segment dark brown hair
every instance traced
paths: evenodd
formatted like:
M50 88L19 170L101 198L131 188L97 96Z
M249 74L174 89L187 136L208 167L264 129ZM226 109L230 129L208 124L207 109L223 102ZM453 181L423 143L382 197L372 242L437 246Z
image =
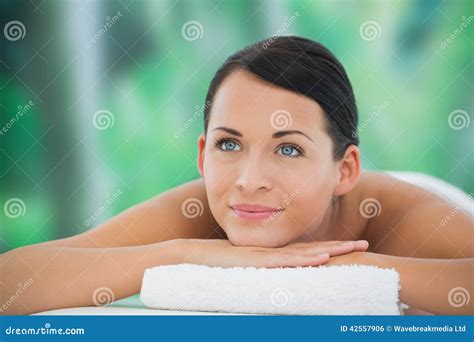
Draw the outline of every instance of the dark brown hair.
M279 36L264 40L246 47L229 57L218 70L210 84L206 99L204 113L204 127L206 135L213 99L219 87L227 76L237 70L245 70L270 83L308 97L317 102L325 112L327 125L327 131L334 143L334 159L340 160L350 144L359 145L357 130L358 115L353 91L350 81L344 68L334 55L324 46L312 40L296 36Z

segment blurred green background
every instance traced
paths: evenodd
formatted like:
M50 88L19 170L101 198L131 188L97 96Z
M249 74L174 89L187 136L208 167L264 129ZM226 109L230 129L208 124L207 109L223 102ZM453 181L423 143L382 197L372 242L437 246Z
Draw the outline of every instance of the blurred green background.
M231 54L248 44L275 35L297 34L319 41L328 47L344 64L354 86L360 115L359 131L364 169L421 171L442 178L469 193L474 192L473 173L473 126L470 122L473 105L473 9L470 1L123 1L3 1L0 6L2 31L0 56L1 83L0 135L0 253L24 245L73 235L88 230L123 210L174 186L199 177L196 167L196 139L203 130L202 109L208 85L219 65Z

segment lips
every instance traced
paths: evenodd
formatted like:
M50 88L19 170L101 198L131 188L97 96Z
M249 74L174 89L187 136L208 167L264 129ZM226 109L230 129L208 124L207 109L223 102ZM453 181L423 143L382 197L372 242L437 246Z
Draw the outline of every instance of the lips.
M248 220L254 221L259 220L263 220L275 215L284 210L281 208L276 208L263 205L245 204L237 204L230 207L238 217Z
M272 212L277 211L280 209L262 205L241 204L236 204L236 205L231 206L233 210L234 209L242 211L253 212Z

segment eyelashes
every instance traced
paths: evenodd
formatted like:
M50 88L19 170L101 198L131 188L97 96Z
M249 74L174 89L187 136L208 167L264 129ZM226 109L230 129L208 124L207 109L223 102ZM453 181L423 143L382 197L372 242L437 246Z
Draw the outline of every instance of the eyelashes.
M232 139L222 138L220 139L219 139L214 142L214 146L218 149L225 152L231 151L233 150L228 150L222 149L222 144L228 142L232 143L236 146L240 146L239 143Z
M223 152L230 152L241 151L240 143L234 139L226 138L222 138L215 140L213 144L216 149ZM299 145L295 143L283 143L278 146L277 151L281 151L284 147L288 153L290 148L299 153L295 155L291 154L284 154L280 153L282 156L290 158L299 158L305 155L304 149ZM238 147L238 149L224 149L223 146L224 143L231 143L230 148L234 147Z

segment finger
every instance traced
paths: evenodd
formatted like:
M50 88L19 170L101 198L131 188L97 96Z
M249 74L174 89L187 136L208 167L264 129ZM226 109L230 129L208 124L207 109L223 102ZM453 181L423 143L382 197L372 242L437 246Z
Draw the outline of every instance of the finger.
M325 246L339 244L347 241L330 240L332 241L318 241L304 242L300 242L289 244L288 245L283 247L283 248L288 247L294 247L301 248L309 247L317 245Z
M347 241L340 244L339 245L329 246L327 251L329 252L331 256L345 254L356 251L362 251L362 252L367 250L369 245L368 241L364 240L360 240L356 241Z
M331 256L346 254L354 251L355 247L355 243L353 242L344 242L346 243L341 243L333 245L326 246L322 246L308 247L302 251L302 253L309 254L318 254L327 253Z
M369 246L369 242L366 240L357 240L359 241L355 241L355 246L354 250L359 251L365 251L367 250Z
M299 266L303 267L308 266L315 266L320 265L325 263L329 260L330 256L326 253L322 254L314 254L310 255L286 253L273 253L275 254L270 254L264 257L264 261L262 259L263 267L273 268L278 267L295 267Z
M369 245L367 241L363 240L357 241L349 241L335 245L324 247L317 248L312 252L321 253L328 253L332 256L340 255L350 253L356 251L366 251Z
M307 243L288 245L287 248L294 248L300 251L305 249L309 249L311 253L312 252L318 252L322 253L327 249L323 249L330 247L347 246L351 246L351 243L354 244L354 251L367 251L369 244L367 240L360 240L354 241L348 240L350 241L330 241L322 242L318 241ZM316 248L322 248L320 249L314 249Z
M341 246L346 247L350 247L354 248L356 242L352 241L333 241L329 243L311 243L304 246L296 247L288 247L284 250L285 252L302 253L323 253L328 250L332 248L341 247Z

